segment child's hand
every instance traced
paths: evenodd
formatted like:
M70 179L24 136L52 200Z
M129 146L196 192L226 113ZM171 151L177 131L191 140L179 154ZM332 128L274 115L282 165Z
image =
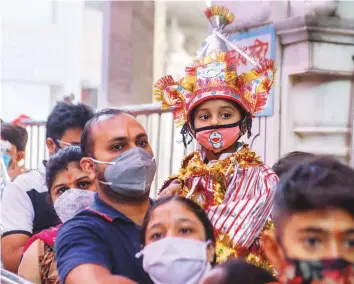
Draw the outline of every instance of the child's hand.
M158 199L165 197L172 196L179 196L179 194L181 190L181 186L180 182L176 180L176 181L173 182L159 194Z

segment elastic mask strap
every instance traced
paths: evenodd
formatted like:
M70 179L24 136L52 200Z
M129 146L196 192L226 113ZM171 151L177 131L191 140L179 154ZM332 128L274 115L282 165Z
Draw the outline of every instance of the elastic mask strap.
M115 163L114 162L110 162L100 161L90 157L90 159L94 162L98 164L105 164L114 165Z
M98 181L99 183L110 186L112 185L112 182Z
M209 126L196 129L195 128L195 133L207 130L216 130L222 128L233 128L239 126L241 126L245 119L242 119L235 123L224 125Z
M112 165L116 164L114 162L110 162L100 161L90 157L90 159L94 162L98 164L105 164ZM112 186L112 182L107 182L98 180L99 183L110 186L111 184Z

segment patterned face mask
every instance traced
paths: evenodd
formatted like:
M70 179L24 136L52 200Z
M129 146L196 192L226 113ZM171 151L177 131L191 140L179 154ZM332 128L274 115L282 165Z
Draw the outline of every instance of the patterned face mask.
M308 261L297 259L292 259L288 258L286 261L284 272L283 270L284 283L293 284L354 284L354 263L349 262L346 260L340 258L336 259L322 259L314 261Z
M77 189L70 189L66 191L54 201L54 207L56 212L62 223L63 223L72 218L77 214L86 209L90 207L94 201L95 192L87 190Z
M212 151L218 153L225 149L229 147L237 141L241 135L241 131L240 127L243 123L243 119L233 124L214 126L210 126L196 129L195 131L197 140L199 144L200 144L207 149Z

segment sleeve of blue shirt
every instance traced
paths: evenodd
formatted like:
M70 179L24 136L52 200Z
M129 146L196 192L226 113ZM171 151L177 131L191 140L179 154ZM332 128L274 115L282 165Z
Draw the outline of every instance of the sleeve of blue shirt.
M111 264L108 249L101 238L95 233L93 224L85 219L76 216L75 218L68 221L61 227L56 238L55 245L55 251L60 283L65 283L65 279L71 270L80 265L85 264L95 264L103 266L111 270Z

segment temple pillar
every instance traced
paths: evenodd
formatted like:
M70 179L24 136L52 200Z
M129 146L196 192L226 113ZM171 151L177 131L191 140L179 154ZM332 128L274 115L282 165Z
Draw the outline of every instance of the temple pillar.
M116 107L139 104L152 103L153 70L154 38L154 2L148 1L105 1L103 11L104 18L103 23L103 43L102 89L100 92L98 104L99 108L110 106Z

